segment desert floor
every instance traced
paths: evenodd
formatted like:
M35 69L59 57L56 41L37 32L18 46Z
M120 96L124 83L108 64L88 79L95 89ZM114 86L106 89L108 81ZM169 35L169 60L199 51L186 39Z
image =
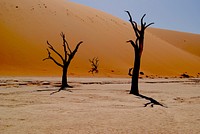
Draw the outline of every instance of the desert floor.
M163 104L166 108L158 105L144 107L144 105L150 101L129 94L130 84L130 79L122 78L69 78L70 84L75 87L70 91L62 91L51 95L49 94L58 89L60 78L40 77L0 77L0 134L34 134L38 133L53 134L74 134L92 134L96 133L100 134L105 133L112 134L122 134L147 133L158 134L162 133L167 134L171 133L175 134L178 133L183 134L200 133L200 79L140 79L139 85L141 94L153 98Z

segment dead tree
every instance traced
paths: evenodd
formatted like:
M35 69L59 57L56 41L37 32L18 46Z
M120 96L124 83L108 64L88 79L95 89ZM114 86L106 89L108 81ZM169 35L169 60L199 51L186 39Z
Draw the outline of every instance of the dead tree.
M98 68L99 64L99 60L98 57L95 57L91 60L90 58L89 61L90 62L92 67L90 71L89 69L89 74L91 72L93 74L95 73L93 72L98 73L99 72Z
M136 37L135 41L131 40L127 41L127 43L131 43L132 47L133 46L135 53L134 67L129 69L129 73L128 73L131 77L132 75L132 83L131 87L130 94L139 95L138 84L138 80L140 68L141 57L142 55L144 43L144 36L146 28L155 23L145 24L147 23L143 21L143 20L146 14L145 13L141 19L141 25L139 30L138 24L134 21L133 22L132 17L130 13L128 12L130 11L124 11L127 12L128 16L129 16L130 20L129 20L132 26Z
M65 35L62 31L60 35L62 37L63 41L63 46L64 56L63 56L56 50L54 48L47 40L48 48L47 47L48 57L44 59L43 60L43 61L48 59L52 60L55 64L62 68L62 81L61 88L56 92L58 92L65 89L66 88L72 88L72 86L68 85L67 76L68 68L77 51L79 47L83 42L81 41L78 43L73 51L71 50L67 41L65 38ZM55 60L56 59L51 56L51 50L54 53L61 59L62 63L59 62Z

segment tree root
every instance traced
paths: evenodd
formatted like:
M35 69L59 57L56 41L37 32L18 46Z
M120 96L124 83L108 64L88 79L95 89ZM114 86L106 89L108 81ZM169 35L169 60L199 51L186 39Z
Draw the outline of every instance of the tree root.
M72 86L68 86L66 87L62 87L58 90L51 93L49 94L52 95L59 92L63 90L66 91L71 92L73 91L68 88L74 88Z

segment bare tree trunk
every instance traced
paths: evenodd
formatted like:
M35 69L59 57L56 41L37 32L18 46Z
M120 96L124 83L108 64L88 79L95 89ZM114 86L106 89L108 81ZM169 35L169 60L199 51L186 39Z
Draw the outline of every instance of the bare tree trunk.
M138 53L138 50L135 50L135 54L134 67L132 76L132 80L130 94L133 94L138 95L139 93L138 84L138 80L140 68L140 60L141 58Z
M134 48L135 53L134 66L134 67L129 69L129 75L132 76L132 80L130 94L133 94L140 97L150 101L143 106L145 107L149 105L152 107L155 105L159 105L166 108L168 107L160 103L154 99L153 98L142 95L139 92L138 85L138 81L140 69L141 58L143 50L144 42L144 37L145 29L155 23L151 23L147 25L146 22L142 22L145 16L144 14L142 18L141 19L141 28L139 29L137 24L136 22L132 20L131 13L130 15L129 11L126 11L128 14L130 18L130 20L129 20L132 26L135 33L136 39L135 41L130 40L126 42L131 43L131 44Z
M63 69L62 80L62 84L60 90L62 90L66 88L71 88L73 87L68 84L68 79L67 75L69 64L65 63L68 65L64 65Z
M144 33L146 28L155 23L151 23L147 25L146 26L146 22L143 22L143 20L145 16L144 14L142 18L141 19L141 25L139 30L138 25L134 20L133 22L132 17L130 13L128 12L130 11L126 11L128 14L130 18L130 20L129 20L132 26L135 33L136 39L135 41L130 40L126 42L132 43L131 44L134 48L135 52L135 56L134 67L130 69L129 70L129 75L132 76L132 83L131 87L130 94L139 95L138 82L139 74L140 70L140 66L141 58L143 50L144 42ZM132 70L132 74L131 72Z
M63 69L62 80L62 84L60 90L64 89L64 88L69 86L67 80L67 73L68 67L64 66Z

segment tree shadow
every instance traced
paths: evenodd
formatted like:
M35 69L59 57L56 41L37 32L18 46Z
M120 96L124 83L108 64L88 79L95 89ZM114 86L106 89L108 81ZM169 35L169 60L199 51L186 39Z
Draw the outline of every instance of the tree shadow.
M141 94L137 94L139 95L135 95L137 96L145 99L149 101L151 101L145 104L144 103L144 107L147 107L149 104L152 108L154 105L158 105L163 107L168 108L166 105L162 104L156 100L150 97L145 96Z
M36 92L44 92L55 91L55 89L40 89L42 90L38 89L40 90L36 90Z
M71 92L73 91L68 88L74 88L70 86L71 87L66 88L54 89L46 89L36 90L36 92L45 92L54 91L49 94L52 95L61 91L66 91Z

